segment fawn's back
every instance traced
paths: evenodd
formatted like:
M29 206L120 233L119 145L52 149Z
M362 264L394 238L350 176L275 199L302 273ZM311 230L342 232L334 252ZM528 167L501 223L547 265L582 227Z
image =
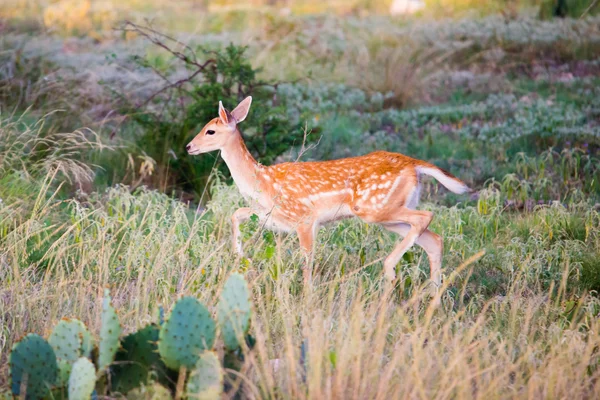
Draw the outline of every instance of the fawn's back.
M396 208L411 202L417 193L418 174L416 168L427 163L400 154L382 151L378 151L362 156L329 161L284 163L268 167L263 170L263 176L265 183L265 191L274 198L274 212L291 222L297 222L303 219L316 219L320 222L326 222L356 215L363 218L368 214L374 219L391 207Z

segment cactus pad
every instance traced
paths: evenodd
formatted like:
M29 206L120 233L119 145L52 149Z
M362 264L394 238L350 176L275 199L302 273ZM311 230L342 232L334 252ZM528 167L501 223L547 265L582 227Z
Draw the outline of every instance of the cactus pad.
M20 390L22 385L26 383L26 399L32 399L43 398L49 395L51 386L56 383L58 376L58 368L55 354L51 346L41 336L34 334L29 334L13 346L9 360L13 395L21 396Z
M234 350L240 347L241 342L249 327L251 310L250 305L250 294L247 284L242 275L236 273L231 275L225 284L217 307L218 313L218 320L225 346L228 350Z
M71 371L72 364L81 357L89 357L91 352L91 335L85 326L81 321L74 319L62 319L54 328L48 340L56 355L59 369L59 386L65 386Z
M105 289L102 308L101 323L100 337L98 359L98 367L99 371L104 371L112 362L119 347L119 337L121 333L121 329L116 312L111 303L111 300L108 289Z
M214 400L220 399L223 389L223 372L219 361L216 355L212 352L205 352L199 358L194 370L190 374L186 387L186 396L191 399Z
M82 357L77 360L73 365L72 372L69 378L69 386L68 388L69 400L88 400L90 399L96 383L96 373L95 368L89 359Z
M72 367L72 363L68 361L64 360L57 359L57 364L59 371L57 383L60 387L66 386L68 384L68 380L71 373Z
M167 367L177 370L183 365L190 369L194 368L200 354L203 350L212 348L215 338L215 323L211 317L209 312L197 299L190 297L183 297L177 302L170 315L168 320L162 325L159 336L158 348L161 356Z
M82 340L79 335L79 328L76 323L80 321L62 319L56 326L47 340L52 347L58 360L64 360L71 363L76 361L81 356L80 351Z
M156 324L151 324L140 330L125 337L121 344L121 349L117 352L115 360L115 365L111 367L111 376L112 390L118 392L125 394L134 388L139 387L148 383L150 373L154 372L160 382L166 379L166 368L159 355L157 344L159 337L159 328Z

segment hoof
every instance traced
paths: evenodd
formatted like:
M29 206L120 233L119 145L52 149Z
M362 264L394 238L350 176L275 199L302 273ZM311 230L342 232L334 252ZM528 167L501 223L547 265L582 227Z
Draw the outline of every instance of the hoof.
M431 296L435 296L441 289L441 283L439 284L431 280L429 280L428 285L429 292Z
M313 282L312 281L310 274L303 274L303 281L304 285L309 285Z
M430 281L427 288L425 293L428 295L432 302L434 306L438 307L441 303L441 296L439 296L440 292L440 286L442 285L439 285L432 281Z

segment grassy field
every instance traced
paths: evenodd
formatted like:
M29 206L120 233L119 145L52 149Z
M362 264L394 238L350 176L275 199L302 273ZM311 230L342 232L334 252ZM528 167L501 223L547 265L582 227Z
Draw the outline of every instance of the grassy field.
M433 2L422 16L394 18L384 15L387 4L338 10L336 2L296 2L285 12L259 2L250 10L222 3L186 2L177 8L158 2L95 2L79 15L59 12L62 2L11 2L0 8L0 187L0 389L9 389L8 357L13 344L30 331L46 336L62 317L80 318L97 337L103 289L108 286L126 334L157 320L160 306L169 309L182 294L197 297L213 311L227 276L242 271L251 286L253 309L250 332L257 341L239 371L227 371L226 381L244 381L239 398L371 399L406 398L600 398L600 18L590 11L582 19L539 19L539 2L516 2L511 12L497 13L500 6L466 11L453 2L454 18L438 18L443 1ZM244 203L217 154L190 157L182 148L217 106L213 98L236 99L238 83L263 101L241 126L254 153L265 163L338 158L384 149L424 159L451 171L476 190L470 197L450 194L431 180L426 181L420 207L436 212L430 229L444 236L444 284L439 308L427 295L428 262L422 249L412 248L398 265L399 279L393 286L382 279L382 261L398 239L381 228L351 220L320 230L313 285L304 287L301 276L302 257L295 236L272 234L250 220L242 229L250 263L231 252L231 213ZM205 61L214 67L180 84ZM123 398L126 394L106 393L107 398Z

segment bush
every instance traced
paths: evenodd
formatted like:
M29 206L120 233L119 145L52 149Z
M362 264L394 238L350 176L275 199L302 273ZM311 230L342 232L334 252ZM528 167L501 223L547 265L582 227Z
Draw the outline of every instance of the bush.
M205 124L217 116L218 104L221 100L226 108L232 108L245 97L250 95L254 98L251 116L243 123L244 137L249 149L259 161L269 163L292 146L303 141L303 132L299 122L293 123L288 119L285 105L277 98L277 83L264 81L257 78L258 69L253 68L246 54L247 47L231 44L224 48L210 49L200 45L193 48L186 46L181 52L170 47L173 42L177 47L181 44L153 30L128 23L127 29L134 30L155 44L167 50L170 56L181 63L189 74L173 83L169 83L138 105L129 100L123 103L123 110L142 131L137 140L137 145L157 162L157 178L174 186L200 194L203 189L214 166L218 163L211 157L192 158L185 152L185 146L201 128ZM175 70L159 66L147 56L134 59L137 64L158 74L168 74ZM125 93L116 92L125 100Z
M593 4L595 0L544 0L540 6L540 10L539 14L541 19L549 19L553 17L564 17L579 18L584 15L590 15L600 13L600 3L596 2Z

